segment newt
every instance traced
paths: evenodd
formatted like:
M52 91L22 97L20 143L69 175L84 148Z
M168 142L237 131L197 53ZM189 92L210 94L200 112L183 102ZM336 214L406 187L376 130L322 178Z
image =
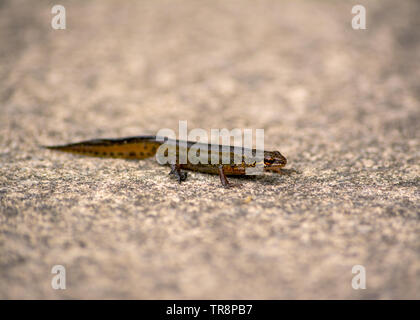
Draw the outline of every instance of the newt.
M246 158L245 154L249 149L227 146L216 144L206 144L194 142L164 138L160 138L156 136L138 136L113 139L97 139L84 141L62 145L43 146L48 149L78 154L86 156L109 158L136 159L145 159L155 156L160 146L165 142L170 145L176 146L176 162L172 163L168 163L171 168L170 174L174 175L179 183L187 179L187 174L186 170L219 175L222 184L225 188L229 186L227 176L241 176L246 175L246 169L257 165L256 162L249 163ZM193 146L198 147L206 147L208 159L212 158L210 152L218 152L218 162L208 161L212 163L192 163L188 158L185 163L180 163L179 158L179 154L183 149L188 153ZM281 174L280 168L286 166L287 160L279 151L263 151L263 162L257 164L263 166L264 171L273 171ZM229 156L230 161L227 165L222 163L223 155L226 155L226 151ZM241 162L234 161L235 155L241 159ZM252 148L252 154L256 154L256 150Z

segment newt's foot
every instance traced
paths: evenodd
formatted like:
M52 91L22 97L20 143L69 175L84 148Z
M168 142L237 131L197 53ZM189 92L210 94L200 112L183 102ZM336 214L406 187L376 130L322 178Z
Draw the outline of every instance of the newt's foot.
M181 170L179 165L175 164L171 164L170 167L171 167L171 171L169 173L170 175L173 174L180 184L183 181L185 181L187 177L187 172Z

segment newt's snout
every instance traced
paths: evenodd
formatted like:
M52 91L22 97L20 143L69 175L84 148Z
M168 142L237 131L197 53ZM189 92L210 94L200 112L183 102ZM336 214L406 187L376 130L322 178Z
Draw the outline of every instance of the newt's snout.
M280 168L285 166L287 164L287 160L280 152L276 151L272 152L265 152L264 159L264 166L266 170L276 170Z

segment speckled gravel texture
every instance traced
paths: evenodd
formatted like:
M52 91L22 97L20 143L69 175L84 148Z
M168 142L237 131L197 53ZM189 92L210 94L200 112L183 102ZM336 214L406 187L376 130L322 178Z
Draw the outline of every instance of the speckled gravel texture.
M50 26L52 1L0 1L0 298L42 298L53 299L86 298L184 299L207 298L257 299L348 298L353 299L420 298L420 81L420 3L416 1L357 1L367 8L367 30L352 30L351 1L62 1L67 11L67 30L53 30ZM280 150L289 161L284 175L268 174L252 179L230 178L235 188L223 189L217 176L194 173L181 186L168 176L168 169L151 160L141 161L89 158L43 150L38 145L65 143L94 138L154 134L161 128L178 129L178 120L188 120L188 128L264 128L266 149ZM51 289L51 267L58 264L66 266L66 290ZM351 285L353 265L366 267L366 290L354 290Z

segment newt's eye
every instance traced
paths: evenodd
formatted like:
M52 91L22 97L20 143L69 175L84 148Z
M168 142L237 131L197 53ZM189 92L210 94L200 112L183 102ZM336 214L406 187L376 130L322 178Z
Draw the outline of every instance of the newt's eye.
M264 160L265 163L269 165L269 164L273 164L275 160L271 158L268 158Z

